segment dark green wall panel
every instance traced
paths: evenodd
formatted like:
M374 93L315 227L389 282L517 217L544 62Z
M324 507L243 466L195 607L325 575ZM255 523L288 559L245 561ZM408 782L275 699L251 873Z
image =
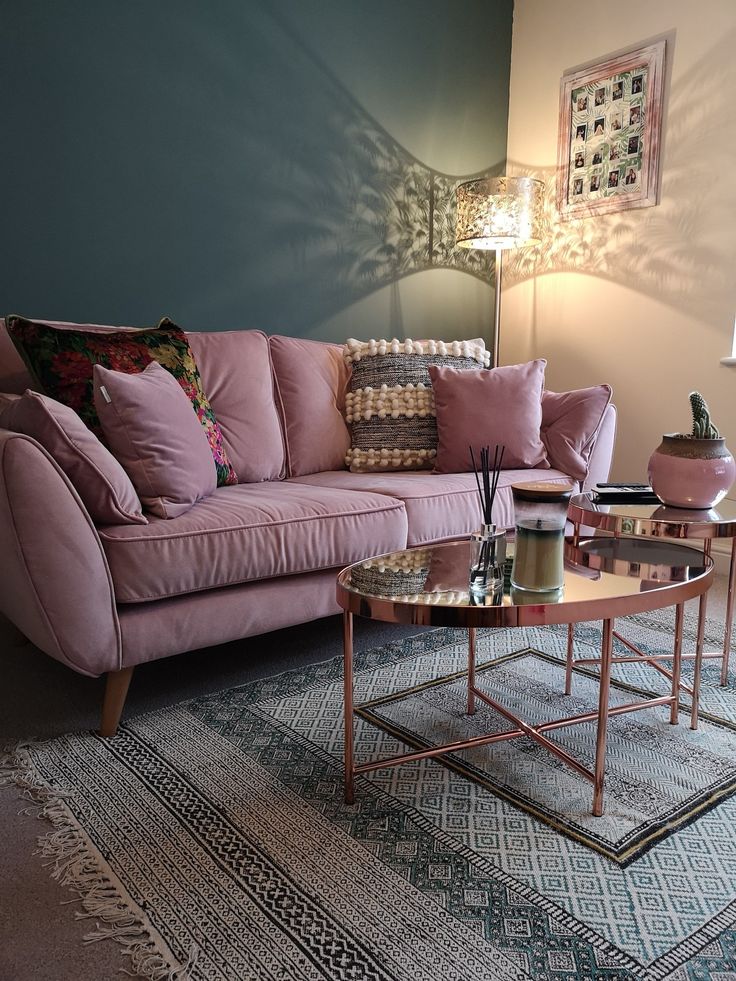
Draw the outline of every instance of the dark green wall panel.
M452 189L458 177L502 167L505 156L512 2L425 0L282 0L269 3L228 0L76 0L4 2L0 4L3 50L0 71L3 129L3 231L0 249L0 311L71 320L143 324L167 313L189 329L248 327L314 337L348 334L356 303L376 324L376 334L397 326L396 312L407 277L421 273L429 287L403 293L403 318L417 324L443 281L456 301L487 287L485 257L452 250ZM471 301L465 322L456 332L479 333L488 311ZM442 276L437 266L463 270Z

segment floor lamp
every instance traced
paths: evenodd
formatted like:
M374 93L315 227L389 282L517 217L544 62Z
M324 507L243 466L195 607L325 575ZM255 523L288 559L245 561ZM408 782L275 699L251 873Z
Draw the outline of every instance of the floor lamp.
M487 250L495 250L495 295L493 341L493 366L499 366L502 250L534 245L541 241L541 220L543 205L544 182L528 177L508 177L502 176L471 180L457 186L457 210L456 245L461 248Z

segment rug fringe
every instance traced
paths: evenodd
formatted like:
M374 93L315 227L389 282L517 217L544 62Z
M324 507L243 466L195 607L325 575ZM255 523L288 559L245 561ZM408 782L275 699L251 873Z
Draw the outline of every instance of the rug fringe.
M77 826L66 800L72 796L72 792L48 786L35 771L31 757L31 750L42 742L24 741L9 747L0 748L0 787L16 785L22 799L30 801L37 809L37 817L51 823L53 830L38 837L38 847L34 854L42 855L44 868L51 868L51 877L76 893L83 910L75 913L77 919L90 918L96 920L95 928L83 937L86 944L109 939L116 941L130 961L131 970L121 969L121 973L151 981L190 981L199 956L199 947L193 945L185 962L178 964L165 954L163 940L157 941L152 928L146 924L145 919L120 893L119 889L106 873L87 840ZM24 808L20 813L27 813L30 808Z

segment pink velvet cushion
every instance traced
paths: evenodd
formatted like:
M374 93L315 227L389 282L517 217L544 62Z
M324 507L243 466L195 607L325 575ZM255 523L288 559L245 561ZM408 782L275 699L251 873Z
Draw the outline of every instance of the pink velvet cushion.
M154 514L163 518L174 518L189 510L195 502L215 491L217 476L207 436L189 400L174 377L154 360L141 373L129 374L94 365L94 402L104 434L113 452L128 473L144 504Z
M438 434L438 447L435 468L436 473L460 473L472 470L469 446L475 447L477 460L480 446L500 444L505 446L503 469L549 467L545 447L540 437L542 417L541 399L544 382L545 360L539 359L528 363L472 372L443 367L430 366L429 370L435 398Z
M142 513L141 502L125 470L71 408L41 394L28 390L22 396L8 402L0 408L0 427L28 436L40 443L66 475L80 497L95 524L115 524L148 523Z
M611 400L612 390L610 386L603 384L593 387L561 393L545 391L542 396L542 416L541 437L546 447L549 460L552 466L583 482L588 474L589 458L605 412Z

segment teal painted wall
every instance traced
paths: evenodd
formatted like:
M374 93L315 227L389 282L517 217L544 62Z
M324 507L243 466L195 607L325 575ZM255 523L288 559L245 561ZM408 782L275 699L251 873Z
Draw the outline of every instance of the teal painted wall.
M513 0L150 0L0 0L3 47L0 76L4 144L2 165L3 227L0 249L0 312L89 322L148 324L167 313L187 329L247 328L334 339L367 333L479 334L489 324L492 296L484 257L451 249L451 192L458 178L504 167Z

